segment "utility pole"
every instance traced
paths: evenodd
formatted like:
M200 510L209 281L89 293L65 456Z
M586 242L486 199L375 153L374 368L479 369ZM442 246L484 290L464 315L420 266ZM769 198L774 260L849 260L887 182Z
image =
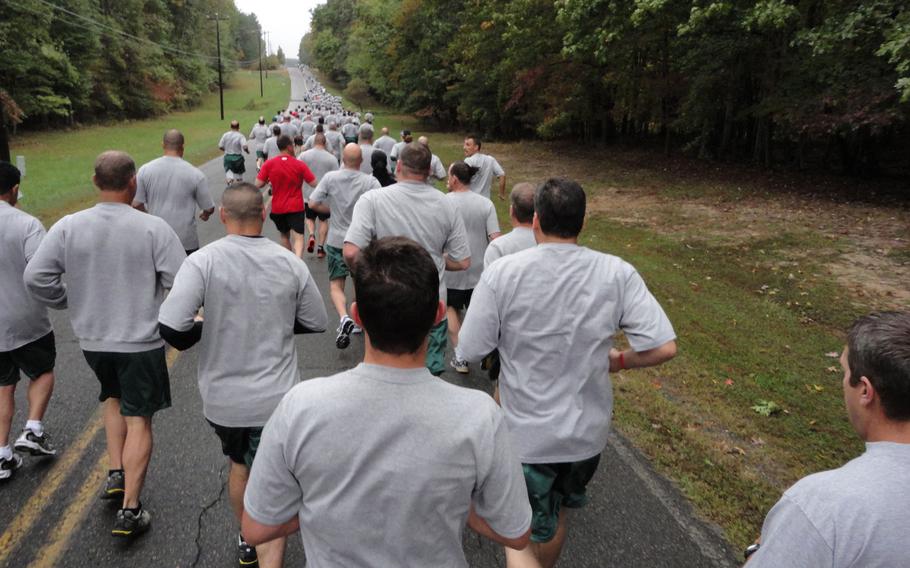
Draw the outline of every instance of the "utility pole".
M219 22L222 20L228 20L228 17L219 17L217 12L212 16L208 16L207 19L215 21L216 27L216 41L217 47L218 69L219 92L220 100L220 114L222 122L224 119L223 83L221 58L220 41L220 29Z
M262 43L262 37L261 32L258 36L259 54L259 67L260 89L260 96L262 97L264 96L263 83L263 78Z
M269 48L268 35L271 33L267 31L262 32L266 37L267 46L266 49L266 56L270 55L269 54ZM268 77L268 70L266 67L265 76L267 79Z

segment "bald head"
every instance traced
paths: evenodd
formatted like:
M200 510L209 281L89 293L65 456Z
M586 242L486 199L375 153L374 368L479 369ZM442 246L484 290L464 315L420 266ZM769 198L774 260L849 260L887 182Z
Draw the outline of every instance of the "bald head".
M94 183L101 191L123 191L129 189L136 172L135 162L129 155L120 151L106 151L96 158L94 169Z
M236 120L232 120L230 124L230 128L233 130L239 130L239 122Z
M524 182L515 185L510 194L511 213L520 224L528 224L532 223L534 212L534 200L536 188L530 183Z
M418 141L418 143L428 146L428 138L425 136L420 136L417 141Z
M176 152L182 151L185 143L184 135L179 130L171 129L164 134L163 141L163 148L165 151Z
M362 162L362 151L359 145L355 143L349 143L343 148L342 161L345 167L352 169L359 169Z
M381 130L381 134L384 135L384 136L389 134L389 128L387 127L383 127Z
M225 222L232 221L244 224L257 223L261 225L264 206L262 194L256 187L248 183L239 183L230 186L224 190L222 198L222 210Z
M314 143L313 141L314 146L324 148L326 144L326 138L324 134L319 131L314 137Z

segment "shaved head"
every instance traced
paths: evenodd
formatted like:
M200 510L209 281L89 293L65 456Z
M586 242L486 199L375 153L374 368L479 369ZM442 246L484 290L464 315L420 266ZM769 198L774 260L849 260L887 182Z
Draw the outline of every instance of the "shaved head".
M225 189L222 198L222 208L226 217L238 222L245 223L255 221L262 222L262 215L264 206L262 194L256 187L248 183L241 183L232 185Z
M314 143L313 141L314 146L318 146L325 147L326 143L326 138L324 134L320 132L320 133L315 134L314 139Z
M96 158L94 169L94 182L99 189L105 191L122 191L128 189L131 181L135 177L136 171L135 161L126 153L119 151L106 151Z
M163 147L165 150L178 151L184 147L185 141L183 134L179 130L171 129L166 132L163 138Z
M381 130L381 134L384 135L388 135L389 133L389 128L387 127L383 127Z
M417 175L426 178L429 174L432 156L429 148L425 145L417 143L407 143L401 151L398 159L398 163L403 174L410 175Z
M532 183L523 182L515 185L510 194L510 202L512 209L512 213L518 222L524 224L529 224L533 221L534 207L535 187Z
M418 143L429 146L428 145L428 138L425 136L420 136L418 139Z
M239 130L239 128L240 126L238 121L236 120L232 120L230 124L230 128L233 130Z
M343 148L342 161L345 166L354 169L359 168L362 162L362 151L359 145L355 143L349 143Z

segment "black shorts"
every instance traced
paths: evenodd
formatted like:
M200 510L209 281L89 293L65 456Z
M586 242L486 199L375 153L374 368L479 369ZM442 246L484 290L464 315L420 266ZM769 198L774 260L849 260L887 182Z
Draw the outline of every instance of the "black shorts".
M54 334L52 330L43 337L19 347L11 351L0 352L0 387L15 385L20 379L20 371L33 380L54 369L56 355Z
M292 230L302 235L306 234L305 214L302 210L301 212L283 213L279 214L273 213L269 215L279 232L283 234L287 234Z
M168 373L164 346L149 351L130 353L83 351L86 360L101 384L99 402L112 398L119 399L121 416L133 416L150 417L158 411L171 406L171 397Z
M186 256L189 256L199 250L200 249L196 248L194 249L188 249L190 250L185 249L185 252Z
M313 220L318 219L322 221L327 221L330 217L329 213L324 214L322 213L318 213L314 210L307 205L309 204L305 204L305 215L306 219Z
M450 287L447 291L447 306L452 307L457 310L466 310L469 306L473 291L473 289L466 290L452 289Z
M260 441L263 427L227 427L219 425L207 420L214 430L221 442L223 454L233 462L251 467Z

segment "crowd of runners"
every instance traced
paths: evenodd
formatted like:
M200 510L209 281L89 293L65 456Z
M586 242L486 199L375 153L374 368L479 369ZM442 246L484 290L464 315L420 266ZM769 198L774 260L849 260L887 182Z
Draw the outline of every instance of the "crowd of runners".
M228 489L239 530L236 543L239 565L282 566L286 536L299 531L311 566L463 566L462 534L466 526L503 546L509 567L555 566L566 538L570 509L581 507L607 441L614 404L610 373L662 364L676 355L676 335L669 319L634 267L620 258L577 245L585 221L586 193L578 183L561 177L514 185L507 197L505 171L475 135L464 138L464 158L445 167L424 139L403 130L396 141L384 127L376 135L373 115L348 112L304 69L305 95L267 121L263 116L245 138L235 120L220 141L227 185L216 208L204 173L183 160L184 135L173 129L163 136L163 156L138 168L126 152L105 151L93 165L98 205L58 220L46 233L39 220L16 208L20 176L14 165L0 164L0 480L23 465L21 454L55 456L42 420L54 387L55 340L46 308L66 309L88 364L99 381L110 469L100 497L117 505L112 535L131 538L150 528L151 515L140 499L153 447L152 416L172 404L164 347L198 350L198 382L204 413L230 463ZM891 312L861 317L850 331L842 358L844 395L850 418L868 451L845 467L800 480L771 511L759 542L749 549L754 564L765 566L900 566L905 557L896 545L910 519L910 314ZM295 334L325 332L330 324L323 298L303 257L326 258L331 304L337 313L336 348L348 348L352 334L364 333L363 363L333 376L300 382ZM479 362L497 384L494 396L441 381L449 342L453 353L447 367L460 374ZM10 433L20 372L28 377L28 422L11 446ZM227 236L200 248L195 219L207 221L216 211ZM511 230L502 236L491 195L493 186L500 200L508 197ZM254 183L245 182L245 153L258 157ZM280 232L280 245L261 235L268 217ZM351 277L356 300L348 304L344 283ZM444 179L446 194L429 184ZM619 331L629 346L615 346Z

